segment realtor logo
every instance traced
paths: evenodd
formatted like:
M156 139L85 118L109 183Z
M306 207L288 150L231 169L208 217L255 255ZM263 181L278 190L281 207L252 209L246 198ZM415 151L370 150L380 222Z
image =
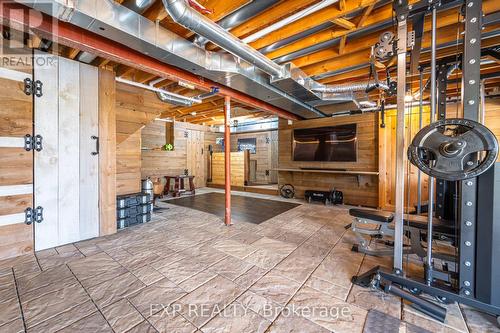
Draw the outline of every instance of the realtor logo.
M2 38L0 40L1 66L6 67L20 69L19 67L31 67L32 49L48 50L53 43L57 44L54 38L54 32L57 25L55 19L48 15L42 13L41 11L49 13L54 12L54 6L52 1L37 1L37 9L42 10L39 11L22 4L22 1L18 2L11 0L0 0L0 14L3 24L1 27Z

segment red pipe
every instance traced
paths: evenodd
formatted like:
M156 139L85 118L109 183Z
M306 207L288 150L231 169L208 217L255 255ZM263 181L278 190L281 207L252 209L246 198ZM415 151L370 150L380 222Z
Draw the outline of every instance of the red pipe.
M230 133L230 125L231 99L229 96L225 96L224 113L224 137L225 177L225 225L231 225L231 155L230 148L231 150Z
M0 17L4 25L9 25L16 29L23 27L33 30L42 37L63 45L85 51L104 58L174 81L184 80L191 83L201 90L210 91L212 86L218 86L220 95L230 97L242 103L277 115L285 119L296 120L302 119L296 115L233 89L167 64L114 41L66 22L63 22L20 4L4 0L0 0Z

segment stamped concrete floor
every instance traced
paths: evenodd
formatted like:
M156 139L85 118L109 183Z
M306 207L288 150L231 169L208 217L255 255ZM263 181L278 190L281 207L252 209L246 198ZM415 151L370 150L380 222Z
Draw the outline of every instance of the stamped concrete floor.
M390 261L368 257L350 251L354 236L343 228L350 220L346 208L304 204L257 225L236 220L232 227L225 227L220 219L214 215L162 202L167 209L156 215L152 222L127 229L114 235L63 246L0 262L0 332L232 332L362 332L369 309L375 309L402 320L401 329L408 323L435 332L498 332L494 318L455 304L448 306L448 316L445 324L436 322L395 297L354 286L350 282L351 276L369 269L378 264L389 265Z

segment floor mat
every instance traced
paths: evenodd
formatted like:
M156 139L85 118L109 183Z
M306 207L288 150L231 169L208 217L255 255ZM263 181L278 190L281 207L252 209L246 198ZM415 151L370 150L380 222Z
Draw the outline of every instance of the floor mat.
M231 195L232 218L236 221L241 221L259 224L271 218L298 206L300 204L291 203L280 201L237 195ZM222 193L212 192L209 193L164 201L168 203L198 210L216 215L224 219L225 205L225 195Z

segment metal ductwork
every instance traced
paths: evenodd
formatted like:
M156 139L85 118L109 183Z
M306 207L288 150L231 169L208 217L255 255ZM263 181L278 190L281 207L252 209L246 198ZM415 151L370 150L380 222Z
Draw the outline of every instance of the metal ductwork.
M364 91L369 91L375 89L379 89L386 90L390 89L386 83L378 82L379 83L373 82L356 82L358 83L332 85L322 86L313 89L313 91L336 94L353 92Z
M291 63L288 63L282 66L277 64L230 33L225 30L220 26L190 7L185 0L162 0L166 10L175 22L200 35L222 48L236 56L245 60L253 64L258 68L271 75L271 83L282 90L307 102L314 101L318 99L336 101L339 99L353 99L352 95L338 96L339 93L364 90L371 85L367 83L354 84L335 86L326 86L313 80L305 75L305 73ZM389 89L385 84L374 84L370 88L384 88ZM323 6L336 0L331 0L320 3ZM336 93L333 97L331 93Z
M278 65L187 5L186 0L162 0L167 10L174 20L196 33L209 39L230 53L208 51L166 29L112 0L92 0L80 1L58 0L15 0L63 21L68 22L134 49L158 60L191 72L254 97L304 118L324 117L325 115L313 106L318 102L324 103L353 99L353 93L339 93L321 92L320 89L335 89L335 86L326 86L310 78L299 68L290 63Z
M144 12L150 7L154 4L155 0L126 0L122 2L122 6L124 6L132 10L137 13L142 13Z
M158 98L163 102L174 105L188 107L193 105L193 102L190 101L186 99L182 99L163 92L156 92Z
M280 78L284 76L284 72L283 67L277 64L265 56L226 31L220 26L190 7L185 0L162 0L167 12L175 22L205 38L227 51L240 58L250 63L275 78Z
M253 65L239 58L225 52L213 52L207 51L150 20L112 0L90 0L80 1L58 0L15 0L15 1L47 14L60 20L75 25L139 51L158 60L188 71L223 85L252 96L303 118L311 118L324 117L323 113L299 98L290 91L280 89L271 83L270 76Z
M234 27L239 25L260 13L261 12L275 5L280 0L255 0L228 15L216 23L219 25L219 26L227 31ZM210 41L203 36L197 36L194 40L195 43L203 48Z
M116 81L118 82L137 87L142 89L149 90L156 93L158 98L162 101L169 104L180 106L188 107L194 104L199 104L203 101L201 99L194 97L190 97L184 96L177 94L155 87L153 84L147 85L132 81L118 77L117 76Z

